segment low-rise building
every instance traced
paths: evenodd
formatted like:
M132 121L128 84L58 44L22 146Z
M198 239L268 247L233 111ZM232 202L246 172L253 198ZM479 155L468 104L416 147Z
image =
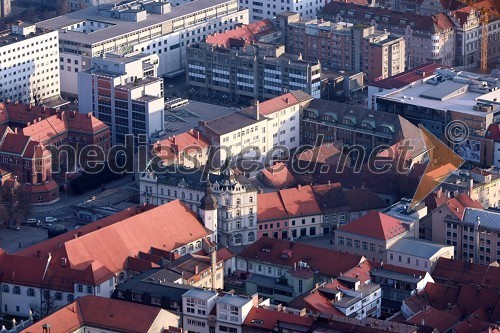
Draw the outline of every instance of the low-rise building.
M403 238L396 242L387 250L388 256L388 263L393 265L411 269L432 272L439 258L454 258L454 249L453 245L445 245L416 238Z
M341 251L365 256L368 259L377 262L388 262L389 255L388 252L391 246L404 237L414 237L416 233L414 223L405 223L391 216L373 211L337 229L335 233L335 249Z
M257 293L263 297L269 297L272 301L286 304L296 297L313 289L316 283L322 283L338 276L366 260L362 256L333 251L328 249L311 246L303 243L262 237L254 243L248 246L236 256L236 271L240 281L244 283L247 294Z
M257 237L271 237L276 239L291 240L323 235L323 231L321 227L322 213L314 195L313 188L309 185L304 186L298 185L298 187L280 190L276 192L258 194L257 219L258 230Z
M139 53L132 53L124 56L111 54L107 54L101 58L92 58L92 67L78 73L78 110L83 113L92 112L102 121L110 126L113 144L122 144L126 142L125 135L145 135L149 137L152 133L164 130L164 117L163 80L156 77L158 73L158 56Z

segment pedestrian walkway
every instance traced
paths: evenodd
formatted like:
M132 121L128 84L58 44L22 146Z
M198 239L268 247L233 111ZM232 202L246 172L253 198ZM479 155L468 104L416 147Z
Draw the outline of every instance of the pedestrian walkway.
M60 199L56 202L52 204L48 205L38 206L33 205L31 209L32 213L40 213L49 211L53 211L58 209L63 208L83 202L89 200L94 196L102 192L100 188L94 190L86 192L80 196L72 195L71 194L67 196L63 194ZM132 175L127 175L122 178L115 181L109 183L105 185L106 190L117 188L130 183L133 182Z

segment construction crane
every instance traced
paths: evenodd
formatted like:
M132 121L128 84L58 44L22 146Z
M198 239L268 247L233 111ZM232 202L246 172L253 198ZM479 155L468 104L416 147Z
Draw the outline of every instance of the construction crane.
M500 18L500 16L496 8L492 9L482 5L483 3L488 2L483 0L459 0L464 4L474 9L479 15L479 21L481 25L481 36L480 59L480 68L481 72L486 73L488 66L488 24L491 18Z

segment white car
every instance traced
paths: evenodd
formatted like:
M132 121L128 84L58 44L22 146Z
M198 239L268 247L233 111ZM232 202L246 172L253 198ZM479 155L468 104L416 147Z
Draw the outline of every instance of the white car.
M46 224L49 223L54 223L58 221L57 218L51 217L46 217L45 220Z

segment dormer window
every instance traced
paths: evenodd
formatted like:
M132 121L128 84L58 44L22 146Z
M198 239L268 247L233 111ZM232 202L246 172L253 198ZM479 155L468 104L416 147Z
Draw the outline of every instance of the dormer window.
M407 20L406 22L406 19L400 19L400 24L406 24Z

